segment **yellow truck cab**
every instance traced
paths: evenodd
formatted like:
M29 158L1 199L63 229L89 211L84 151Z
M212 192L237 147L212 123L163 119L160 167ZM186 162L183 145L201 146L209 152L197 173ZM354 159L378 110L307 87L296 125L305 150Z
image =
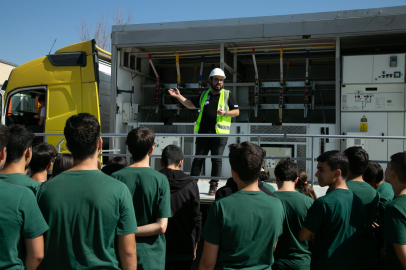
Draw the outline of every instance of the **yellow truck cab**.
M28 62L13 69L8 79L3 85L2 90L5 90L1 118L1 122L6 125L20 124L28 127L38 125L40 110L38 98L45 95L45 123L41 130L46 133L62 133L67 119L73 115L84 112L94 115L100 121L99 98L99 54L108 59L111 55L97 47L94 39L68 46L58 50L54 53ZM64 138L52 136L47 138L47 142L55 146ZM62 153L67 151L64 142L61 146Z

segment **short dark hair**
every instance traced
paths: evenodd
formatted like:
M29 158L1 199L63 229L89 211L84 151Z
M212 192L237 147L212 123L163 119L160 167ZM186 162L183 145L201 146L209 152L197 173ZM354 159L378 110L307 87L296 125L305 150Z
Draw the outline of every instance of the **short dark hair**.
M114 157L110 159L109 160L107 164L107 165L114 164L119 164L123 166L123 167L127 167L128 165L125 157L123 156L118 156Z
M317 159L318 162L326 162L332 171L339 169L341 170L341 177L345 180L348 174L348 159L345 153L335 150L332 151L328 151L320 155Z
M35 173L44 171L48 165L52 162L57 155L57 152L53 146L47 143L39 143L33 147L33 153L31 161L29 165L32 173Z
M363 174L367 168L369 159L369 155L368 154L365 150L360 147L354 146L355 147L350 147L345 150L344 151L348 159L349 163L349 171L355 176L359 176L363 175Z
M363 180L368 183L372 183L376 181L376 183L383 181L383 170L380 164L370 161L369 162L367 168L364 173L363 176Z
M229 160L231 167L238 175L240 179L244 182L251 183L258 180L264 158L266 153L262 148L257 145L253 144L249 142L245 142L238 144L233 144L229 145Z
M40 95L38 98L38 102L45 102L45 95Z
M175 145L169 145L164 148L164 149L161 156L162 162L164 165L166 167L170 165L175 165L176 167L179 163L179 162L183 160L183 153L180 147L179 147Z
M54 164L52 170L52 178L63 172L72 168L74 164L73 161L73 157L71 154L67 154L63 153L65 154L59 154L57 158L55 159Z
M269 179L270 178L270 174L269 171L262 171L262 168L261 171L259 175L259 180L261 181L265 181Z
M405 183L406 183L406 152L400 152L395 154L390 157L391 159L390 163L391 165L391 170L396 172L397 175L400 182Z
M0 151L1 151L6 147L9 141L10 137L10 132L7 126L0 124Z
M107 175L111 176L114 173L126 167L121 164L117 163L112 163L105 166L100 170Z
M130 131L127 136L126 143L128 147L129 152L132 154L133 162L138 162L145 158L151 148L154 144L155 137L155 133L150 129L146 127L142 126L137 128Z
M289 158L282 158L278 163L275 168L274 172L275 176L279 178L279 180L284 181L295 181L296 179L299 175L300 168L299 167L294 161Z
M34 135L31 130L27 130L23 125L14 125L9 128L10 135L10 139L7 145L7 152L6 163L11 163L19 161L24 153L24 151L32 146L34 139Z
M100 126L98 120L92 115L88 113L81 113L77 115L74 115L67 119L66 124L64 130L64 134L70 151L74 159L82 160L87 158L93 155L96 151L98 145L98 141L100 137Z

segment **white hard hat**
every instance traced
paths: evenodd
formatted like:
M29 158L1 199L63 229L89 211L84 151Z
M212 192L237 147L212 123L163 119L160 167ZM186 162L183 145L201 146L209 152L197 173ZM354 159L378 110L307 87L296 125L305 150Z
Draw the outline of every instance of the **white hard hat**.
M224 80L226 78L225 74L223 70L219 68L216 68L212 70L209 76L209 79L214 76L218 76L223 77Z

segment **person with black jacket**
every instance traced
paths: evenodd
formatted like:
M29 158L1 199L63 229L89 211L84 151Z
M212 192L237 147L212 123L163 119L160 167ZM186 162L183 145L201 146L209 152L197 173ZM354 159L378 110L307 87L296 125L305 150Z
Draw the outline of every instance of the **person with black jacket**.
M183 164L183 152L178 146L172 145L165 147L162 153L161 166L164 168L159 171L166 176L169 182L171 195L171 207L172 217L168 221L168 226L165 234L166 240L166 263L165 270L177 269L181 270L186 269L190 270L196 255L197 243L199 242L202 225L202 215L200 211L200 198L198 186L194 178L180 170Z
M215 195L215 200L217 200L228 196L238 191L238 187L232 177L230 177L227 181L225 186L224 186L219 189L218 190ZM265 185L269 185L268 184L264 184L261 180L262 179L258 179L258 188L265 193L270 196L276 197L275 196Z

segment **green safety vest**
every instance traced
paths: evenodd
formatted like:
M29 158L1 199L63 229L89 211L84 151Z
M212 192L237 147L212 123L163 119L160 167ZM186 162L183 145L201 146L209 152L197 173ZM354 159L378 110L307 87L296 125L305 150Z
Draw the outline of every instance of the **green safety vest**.
M217 119L215 129L217 134L230 134L231 118L230 116L221 116L217 115ZM220 93L219 101L218 104L217 111L221 108L227 112L229 111L228 104L229 95L230 91L228 90L222 89ZM211 89L210 89L201 94L200 101L200 113L196 122L194 129L195 132L198 133L200 128L200 124L204 107L204 105L207 99L207 97Z

